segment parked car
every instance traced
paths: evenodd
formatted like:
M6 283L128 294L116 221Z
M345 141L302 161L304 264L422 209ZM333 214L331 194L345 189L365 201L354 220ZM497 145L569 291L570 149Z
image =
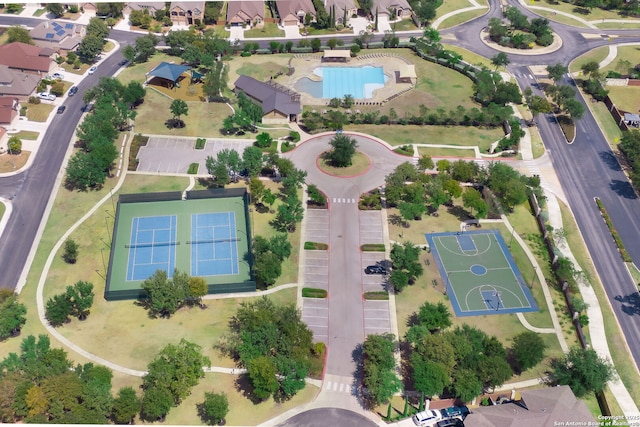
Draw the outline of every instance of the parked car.
M464 422L457 418L452 418L454 419L449 419L440 421L435 424L436 427L464 427Z
M387 272L386 268L380 265L370 265L365 268L365 273L368 274L381 274L383 275L387 273Z
M418 413L413 416L412 419L416 426L421 426L430 425L434 424L442 419L442 416L439 410L427 410Z
M63 80L64 79L64 75L60 73L53 73L51 76L52 79L61 80Z
M88 74L92 75L93 74L94 74L97 69L97 66L95 66L91 67L88 71Z
M470 412L467 406L454 406L439 410L442 414L443 418L455 418L464 419Z
M44 100L53 101L56 99L56 95L50 93L44 92L39 92L41 93L37 93L37 97Z
M57 110L57 114L62 114L66 110L66 106L62 105L60 106L59 106Z
M78 89L78 87L77 86L73 86L69 89L68 94L68 96L73 96L77 93Z

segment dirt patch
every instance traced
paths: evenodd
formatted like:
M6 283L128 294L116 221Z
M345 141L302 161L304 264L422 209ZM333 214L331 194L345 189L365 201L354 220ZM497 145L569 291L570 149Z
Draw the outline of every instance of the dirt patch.
M7 153L0 155L0 173L5 173L12 172L16 171L20 169L26 164L31 153L28 151L22 151L21 153L16 155L14 154L11 155Z

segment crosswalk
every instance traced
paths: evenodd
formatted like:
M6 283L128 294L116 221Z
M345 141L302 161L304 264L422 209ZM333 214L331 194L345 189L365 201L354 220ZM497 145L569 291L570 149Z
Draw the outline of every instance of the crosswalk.
M333 381L324 381L324 390L329 391L354 395L356 394L355 386L351 383L347 383L343 381L339 382Z
M357 199L351 198L333 198L332 201L335 204L352 204L357 203Z

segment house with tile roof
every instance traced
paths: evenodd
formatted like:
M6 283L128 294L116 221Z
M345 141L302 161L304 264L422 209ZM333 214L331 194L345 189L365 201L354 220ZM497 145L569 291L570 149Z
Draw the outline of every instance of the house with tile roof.
M520 398L516 400L511 400L501 404L480 407L472 409L471 413L464 419L464 426L469 427L533 427L563 425L569 425L568 420L574 423L570 425L598 425L594 417L584 402L577 399L569 386L559 386L530 390L524 390L520 392Z
M40 23L29 32L36 46L53 49L59 53L63 51L67 52L75 50L80 44L86 33L86 26L78 24L53 20L51 21L47 20Z
M257 1L251 0L243 0L239 1L229 1L227 4L227 23L232 26L240 26L245 25L250 28L253 27L261 28L264 24L265 12L265 3L261 0Z
M6 96L0 96L0 124L7 125L11 126L14 121L19 116L20 106L18 97Z
M27 99L35 90L41 78L39 75L31 73L26 73L16 70L10 68L5 65L0 65L0 96L6 96L17 97L21 99Z
M399 18L403 19L411 16L412 9L407 0L374 0L372 9L372 13L375 14L377 10L380 15L386 15L390 17L394 15Z
M30 73L47 74L57 66L53 58L56 55L54 50L48 48L44 48L19 42L14 42L0 46L0 65L5 65L12 69Z
M300 26L304 23L306 14L310 14L312 23L316 20L316 12L311 0L277 0L276 5L280 21L280 25L287 26L291 26L296 25Z
M159 11L165 9L165 2L130 2L125 4L123 11L123 15L126 17L131 14L132 11L137 10L142 11L146 11L153 17Z
M188 26L203 22L204 19L205 1L195 1L193 2L171 2L169 9L169 16L174 26L175 25Z
M336 24L343 25L348 25L349 20L352 16L357 14L357 7L355 4L354 0L324 0L325 11L326 10L328 14L332 7L335 7ZM346 16L346 22L344 17Z
M242 91L250 98L261 106L263 113L262 124L285 124L291 121L297 121L299 115L302 110L299 94L272 81L266 82L262 82L246 75L241 75L234 84L236 92Z

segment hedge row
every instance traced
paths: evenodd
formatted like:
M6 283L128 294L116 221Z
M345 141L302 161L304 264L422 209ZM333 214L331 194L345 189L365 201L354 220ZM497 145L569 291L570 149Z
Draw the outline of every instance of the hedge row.
M364 252L384 252L385 250L385 245L382 243L374 243L372 244L365 244L361 245L361 250Z
M630 256L626 250L622 241L609 216L606 210L602 201L598 198L595 198L596 202L600 210L602 216L605 221L622 257L625 262L633 262Z
M328 250L328 245L324 243L306 241L304 244L304 249L307 250Z
M302 289L302 296L308 298L326 298L328 293L326 290L317 288L308 288L306 287Z

